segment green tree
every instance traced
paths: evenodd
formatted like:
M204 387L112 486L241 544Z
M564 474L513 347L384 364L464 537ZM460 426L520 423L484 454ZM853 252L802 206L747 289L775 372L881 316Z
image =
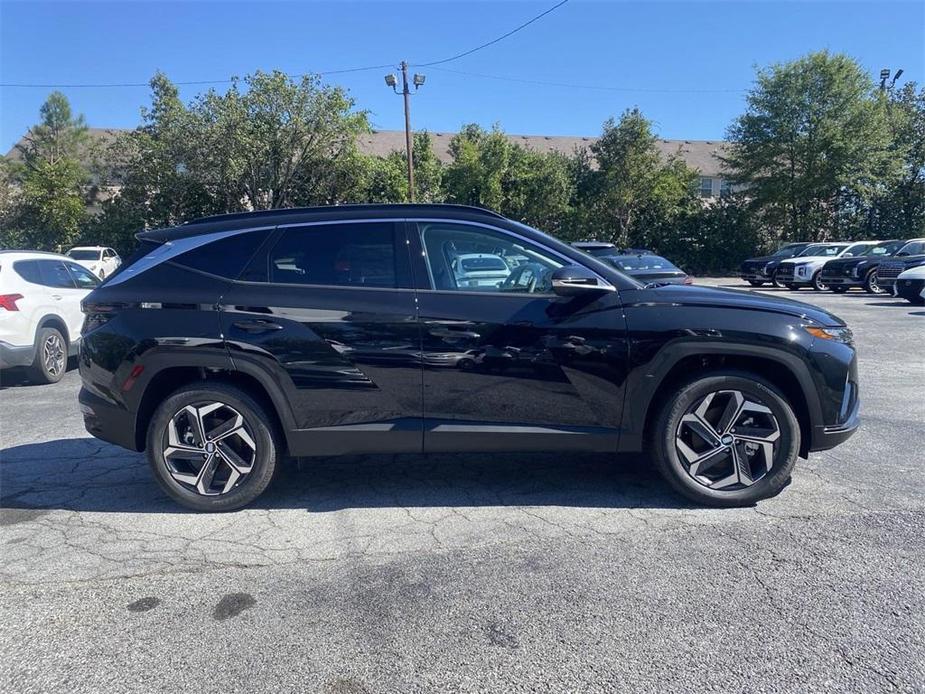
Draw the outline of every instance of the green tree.
M620 245L642 245L648 243L652 228L670 223L693 204L693 188L696 172L688 168L678 154L664 158L655 145L656 137L649 122L637 108L624 111L619 121L611 119L604 123L602 135L591 147L591 156L579 154L573 165L576 195L575 206L581 211L571 219L570 227L581 226L585 236L614 242Z
M769 228L780 230L784 239L815 240L847 234L873 195L896 175L896 159L891 155L885 105L876 95L871 79L857 62L845 55L824 51L758 71L755 86L746 97L747 109L729 128L727 137L733 142L725 161L734 181L747 185L750 206Z
M915 82L909 82L895 93L891 93L886 104L891 143L890 148L891 154L900 164L898 176L875 197L870 216L872 231L878 238L901 237L909 238L925 234L925 88L918 89Z
M53 92L40 109L41 122L32 128L18 148L23 162L12 166L11 176L21 190L8 214L2 241L4 245L50 250L63 250L77 238L85 213L85 187L88 182L88 175L81 163L81 157L87 144L87 132L83 117L73 115L67 98L59 92Z
M554 233L560 230L567 215L572 192L568 158L554 153L539 153L514 143L496 126L490 131L486 131L476 124L468 124L451 141L450 150L454 160L444 170L443 185L447 202L485 207Z

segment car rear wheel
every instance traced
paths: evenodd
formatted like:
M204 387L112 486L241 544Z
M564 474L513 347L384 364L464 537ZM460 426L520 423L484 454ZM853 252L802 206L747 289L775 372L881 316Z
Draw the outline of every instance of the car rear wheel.
M787 485L800 449L800 428L792 407L775 387L756 375L743 372L714 372L696 378L678 387L668 399L657 419L651 446L656 467L672 488L689 499L705 505L727 507L748 505L777 494Z
M875 294L881 294L886 293L879 285L877 270L873 269L867 275L864 284L864 288L868 293Z
M147 455L157 480L169 496L182 505L193 510L217 512L235 510L248 504L258 497L271 482L278 467L279 448L270 424L271 420L263 408L243 390L223 384L196 384L179 389L168 397L157 409L149 424L147 435Z
M812 282L813 289L816 291L824 291L828 289L828 285L822 280L821 273L821 269L813 275Z
M67 370L68 350L67 341L58 329L46 327L39 329L37 336L35 354L32 366L30 368L30 380L42 384L49 384L59 382Z

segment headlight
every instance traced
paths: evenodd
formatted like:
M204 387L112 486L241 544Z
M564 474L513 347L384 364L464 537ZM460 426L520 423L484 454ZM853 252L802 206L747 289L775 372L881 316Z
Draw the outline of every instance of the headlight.
M808 326L804 326L804 330L816 338L826 340L838 342L853 346L853 333L848 327L844 326L830 327Z

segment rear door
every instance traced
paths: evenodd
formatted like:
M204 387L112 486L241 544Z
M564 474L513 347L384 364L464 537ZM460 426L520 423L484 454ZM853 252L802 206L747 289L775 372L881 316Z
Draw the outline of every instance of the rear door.
M418 296L421 323L425 430L425 451L466 450L616 450L621 419L627 350L625 322L617 291L568 298L557 296L551 291L551 272L572 260L506 230L471 223L436 221L421 221L408 225L416 278L421 277ZM491 284L453 272L459 257L475 254L502 258L509 267L505 277Z
M75 343L79 338L83 320L80 304L81 300L87 295L88 291L78 287L68 265L80 267L73 263L55 259L43 259L37 261L42 279L43 284L47 287L47 291L53 311L63 319L69 333L68 338L71 344ZM87 274L93 276L86 269L80 268Z
M294 455L325 455L349 452L419 452L422 446L420 336L403 223L398 220L314 223L281 227L222 299L223 330L235 367L262 373L280 386L292 416L291 448Z

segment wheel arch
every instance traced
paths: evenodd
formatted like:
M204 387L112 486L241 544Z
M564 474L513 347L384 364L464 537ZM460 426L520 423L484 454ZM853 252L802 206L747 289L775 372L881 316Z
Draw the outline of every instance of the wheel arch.
M44 328L48 327L57 329L63 336L68 346L71 346L71 338L65 322L61 317L55 314L44 314L38 321L36 325L36 343L38 338L38 331Z
M814 425L821 421L821 408L812 379L806 367L796 356L748 345L728 345L706 348L701 345L689 345L674 350L670 357L665 359L654 372L645 374L635 389L629 389L627 395L628 403L639 403L629 408L631 419L621 438L621 451L641 451L651 435L658 413L667 396L683 383L717 370L733 370L754 373L777 387L792 405L801 429L800 455L805 458L811 448Z
M288 433L291 428L291 421L285 417L285 410L281 411L279 398L273 396L264 383L253 375L237 370L182 366L162 368L148 380L136 412L134 437L136 450L145 450L148 425L159 404L171 393L184 386L194 383L200 383L205 387L215 383L220 383L235 386L254 398L266 411L272 419L270 423L278 437L279 442L288 448Z

